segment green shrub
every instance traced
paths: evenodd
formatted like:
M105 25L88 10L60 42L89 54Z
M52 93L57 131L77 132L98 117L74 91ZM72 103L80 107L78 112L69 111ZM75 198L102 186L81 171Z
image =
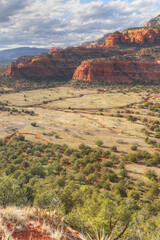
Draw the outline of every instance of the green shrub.
M137 145L132 145L131 148L131 150L136 151L137 149Z
M104 143L100 140L98 140L94 143L99 147L101 147L103 144Z
M146 171L145 171L144 175L151 180L157 180L157 174L152 170L148 170Z
M112 146L110 149L112 150L110 151L117 152L117 146Z
M103 167L112 167L113 165L113 161L111 160L103 160L101 164L102 164Z
M37 124L36 122L32 122L31 124L34 128L35 126L36 128Z

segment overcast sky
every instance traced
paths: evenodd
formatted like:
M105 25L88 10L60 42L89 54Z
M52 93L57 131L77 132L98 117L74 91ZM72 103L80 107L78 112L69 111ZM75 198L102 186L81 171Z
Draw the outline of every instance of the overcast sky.
M95 40L104 34L117 30L121 31L129 27L141 26L151 18L160 14L160 4L159 0L0 0L0 49L28 46L33 47L47 47L58 46L62 47L69 46L75 46L85 41Z

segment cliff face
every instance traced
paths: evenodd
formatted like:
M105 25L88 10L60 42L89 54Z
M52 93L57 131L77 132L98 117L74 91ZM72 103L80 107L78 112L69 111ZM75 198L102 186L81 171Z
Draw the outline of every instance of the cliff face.
M35 57L22 57L11 63L6 71L0 75L5 75L23 78L29 78L35 81L40 79L45 80L48 78L50 80L68 80L72 78L81 80L90 81L102 80L109 82L148 82L146 83L153 82L158 83L160 75L159 74L160 71L158 62L160 58L160 30L156 28L152 28L143 28L127 29L121 33L117 31L106 37L106 35L99 39L91 42L81 44L81 47L69 47L65 49L62 49L58 47L52 47L48 53L42 53Z
M125 31L121 33L117 31L115 32L105 39L105 43L100 46L105 47L113 47L119 44L126 44L131 45L135 44L143 46L144 45L151 45L159 42L160 40L160 31L159 29L147 28L149 29L141 28L143 29L139 29L125 30Z
M101 47L112 47L121 43L125 41L124 40L123 34L117 31L115 32L105 39L105 43L102 44Z
M142 46L146 44L146 45L150 45L158 43L160 39L160 30L158 29L149 28L147 29L143 28L141 29L130 30L126 30L122 33L124 36L125 40L129 43L134 43L142 45Z
M62 48L58 47L54 47L50 48L49 54L53 54L58 51L62 50Z
M157 63L146 62L130 61L119 61L113 60L115 61L101 60L94 60L90 61L85 61L78 67L74 73L73 78L73 79L77 80L90 81L88 82L100 81L104 81L110 83L160 83L160 65L157 61Z
M47 77L58 80L61 79L65 80L66 79L71 79L75 70L81 63L84 60L97 58L106 57L111 54L112 54L113 56L114 52L109 54L107 48L104 52L102 49L95 49L75 48L67 48L69 49L62 50L58 49L58 51L56 51L50 50L49 54L41 54L33 58L25 57L18 58L18 59L10 64L8 68L3 74L4 75L14 76L18 77L35 78L40 78L44 79Z

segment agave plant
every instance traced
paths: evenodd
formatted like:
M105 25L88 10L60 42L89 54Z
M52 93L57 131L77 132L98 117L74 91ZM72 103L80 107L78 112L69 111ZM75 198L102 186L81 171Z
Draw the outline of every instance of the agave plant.
M94 228L93 227L95 237L93 239L88 233L88 236L89 240L107 240L112 239L107 236L109 235L106 235L104 228L102 228L100 229L100 233L98 233L98 230Z
M123 229L117 234L115 234L117 228L117 224L119 220L119 216L113 224L112 221L112 216L110 219L110 223L109 225L111 233L109 235L105 233L105 231L103 227L102 229L101 227L100 232L91 224L93 231L94 235L93 238L90 234L86 234L89 236L87 237L85 237L81 236L81 239L84 240L118 240L123 237L123 235L128 227L129 221L124 227L123 225Z

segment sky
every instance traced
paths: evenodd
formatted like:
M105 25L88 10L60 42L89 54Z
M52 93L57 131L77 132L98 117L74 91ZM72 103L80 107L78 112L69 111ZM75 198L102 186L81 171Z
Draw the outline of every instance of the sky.
M76 46L83 42L97 39L98 38L107 33L111 33L117 30L122 31L127 28L141 26L147 21L160 14L160 0L0 0L0 50L21 47L42 47L49 48L55 46L65 47L68 46Z

